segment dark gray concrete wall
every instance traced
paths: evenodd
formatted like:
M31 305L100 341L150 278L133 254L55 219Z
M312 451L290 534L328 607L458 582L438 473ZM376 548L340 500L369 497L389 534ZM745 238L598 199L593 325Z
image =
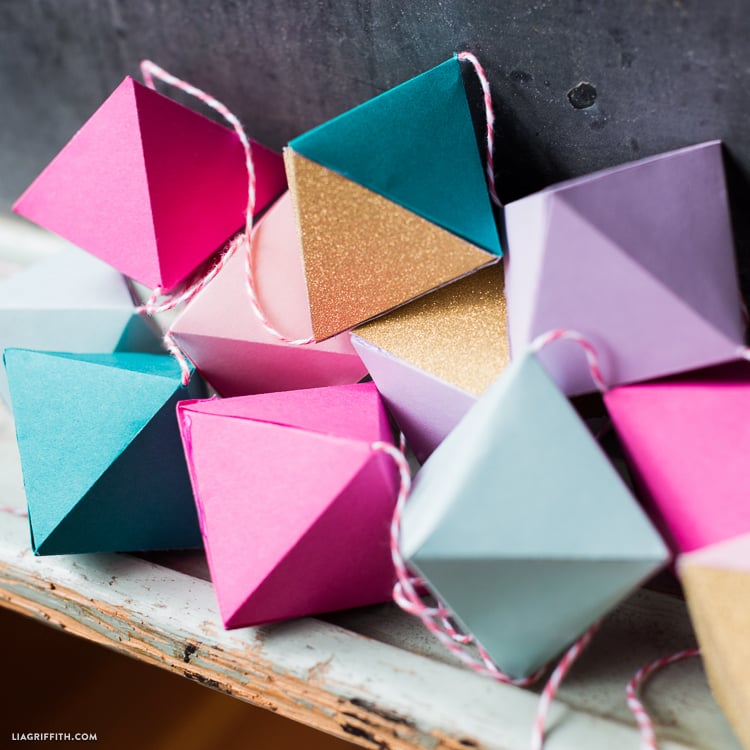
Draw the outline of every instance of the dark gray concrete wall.
M488 69L498 116L498 170L500 195L507 200L566 177L706 139L722 138L734 164L731 174L737 236L744 257L748 249L745 203L750 197L746 177L750 169L750 5L743 0L473 0L93 0L0 0L0 208L6 208L127 73L138 75L138 61L145 56L214 94L240 115L251 134L275 148L314 125L464 49L474 50Z

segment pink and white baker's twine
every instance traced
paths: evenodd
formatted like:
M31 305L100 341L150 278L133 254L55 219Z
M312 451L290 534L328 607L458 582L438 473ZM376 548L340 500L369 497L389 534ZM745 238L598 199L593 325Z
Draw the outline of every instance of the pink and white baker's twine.
M495 116L491 96L489 80L484 69L474 54L467 51L461 51L457 56L459 61L469 62L473 67L479 80L483 93L487 131L486 136L486 169L488 188L492 202L499 207L503 207L496 191L494 168L494 130Z
M656 660L639 669L627 685L626 690L627 703L637 723L641 738L641 750L659 750L652 721L642 702L638 697L639 690L643 682L656 671L675 662L700 655L700 650L696 648L690 648Z
M584 351L592 379L600 392L604 393L609 389L603 377L596 348L580 333L571 329L553 329L535 338L529 346L530 350L537 353L547 346L559 340L571 340L580 345Z
M393 458L400 472L401 482L390 530L391 555L397 579L393 594L394 601L405 611L420 618L425 627L452 653L464 664L476 672L502 683L523 686L533 685L543 674L546 666L527 677L516 678L506 674L496 665L483 647L475 641L472 635L461 631L453 625L453 612L437 598L432 606L423 602L422 593L425 589L425 582L412 574L401 552L401 527L403 512L411 489L411 475L408 463L402 451L387 443L375 443L372 448L384 451ZM544 742L544 728L551 703L560 684L580 654L590 642L599 626L598 622L587 630L566 652L552 674L542 693L535 721L532 742L532 750L541 750ZM470 646L477 652L479 659L469 650ZM401 435L401 445L405 444Z
M254 226L254 217L256 201L256 178L251 144L239 119L221 102L200 89L169 73L151 61L145 60L140 63L144 83L150 88L155 89L154 77L196 98L220 114L233 128L242 144L248 178L248 196L244 230L230 240L217 261L207 272L179 291L172 293L159 287L155 288L149 298L137 311L150 315L168 311L183 303L188 303L204 289L221 271L240 248L244 250L245 281L251 308L253 312L267 332L287 345L302 346L314 343L314 338L292 339L280 333L267 317L258 298L253 268ZM177 360L181 367L183 384L189 382L190 370L187 361L177 345L170 329L164 336L164 345Z
M550 676L540 696L531 739L531 750L542 750L544 746L547 717L549 710L560 685L582 652L589 644L602 623L598 621L588 629L565 653Z
M372 448L384 451L393 458L399 470L401 483L390 529L391 554L397 579L393 593L394 601L405 611L418 617L433 635L464 664L480 674L491 677L501 682L522 686L530 685L541 676L543 669L530 677L514 678L504 673L496 666L487 653L470 635L462 632L453 624L453 614L447 606L437 599L434 605L425 604L422 597L424 582L410 572L401 552L401 527L403 512L411 487L411 475L409 466L404 454L392 445L385 443L375 443ZM471 645L477 651L479 658L467 649Z
M15 508L8 506L0 506L0 512L21 517L27 518L29 513L25 510Z

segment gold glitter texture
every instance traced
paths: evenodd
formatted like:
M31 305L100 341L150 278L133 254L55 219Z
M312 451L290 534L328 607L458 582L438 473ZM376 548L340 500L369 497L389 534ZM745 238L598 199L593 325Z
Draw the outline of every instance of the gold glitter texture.
M507 318L502 266L497 264L450 284L388 314L355 329L354 333L358 336L416 367L479 397L511 361L506 330Z
M497 257L473 245L366 188L286 148L285 159L290 189L300 230L314 339L322 340L399 306L433 289L497 261Z
M716 699L744 747L750 747L750 644L746 636L750 627L750 571L711 567L695 561L680 566L680 577L684 586L691 619L699 641L709 683Z

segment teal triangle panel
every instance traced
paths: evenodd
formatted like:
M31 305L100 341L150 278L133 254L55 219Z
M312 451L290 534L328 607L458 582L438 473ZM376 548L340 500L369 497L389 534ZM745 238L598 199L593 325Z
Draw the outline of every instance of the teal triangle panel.
M474 635L502 670L516 677L529 675L554 658L597 620L609 611L633 588L653 572L653 562L645 560L617 559L604 560L591 557L580 559L511 559L489 558L482 560L422 560L415 568L453 612L464 629Z
M493 254L502 254L458 59L454 57L432 69L374 98L298 137L289 144L294 151L362 185Z
M106 355L74 355L11 349L4 353L13 407L27 499L36 543L41 543L120 456L140 432L180 387L180 369L171 357L164 355L121 353Z
M84 496L44 540L34 536L36 554L50 554L195 548L201 546L201 535L175 413L177 400L202 395L196 387L186 391L181 389L171 397Z

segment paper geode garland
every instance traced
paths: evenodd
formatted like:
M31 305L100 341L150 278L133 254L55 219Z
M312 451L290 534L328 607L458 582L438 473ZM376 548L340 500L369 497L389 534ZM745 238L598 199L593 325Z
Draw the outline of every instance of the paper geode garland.
M366 366L417 459L422 463L457 424L475 401L500 374L510 360L506 329L506 312L502 266L495 265L452 283L352 331L352 343Z
M237 134L163 95L127 77L15 203L15 212L62 236L148 287L173 288L226 242L243 224L248 198L248 180L243 149ZM257 178L256 212L260 211L286 188L281 157L253 142L253 156Z
M223 622L228 629L376 603L390 599L394 576L389 547L389 526L396 498L397 478L391 458L373 448L374 441L392 442L392 432L380 397L372 382L205 401L185 401L178 406L178 414L209 564Z
M299 220L314 338L321 340L347 329L491 263L502 254L458 60L453 58L291 141L285 155L289 184Z
M201 538L174 412L178 400L205 394L201 381L195 377L187 387L181 385L180 368L170 356L134 353L96 354L67 354L8 349L4 356L12 400L29 515L33 551L37 554L131 551L200 547Z
M663 544L565 399L532 356L521 354L424 465L404 522L404 550L409 562L497 664L512 674L527 675L552 657L667 559ZM394 464L372 444L390 441L390 429L374 385L363 385L208 401L184 401L179 407L180 424L225 625L237 627L388 599L392 573L385 539L395 493ZM742 342L719 144L710 142L559 185L507 206L512 333L515 352L546 328L576 326L602 348L607 381L623 383L732 359ZM295 140L285 155L300 226L314 337L319 341L436 289L433 299L411 304L423 310L476 285L482 274L442 287L495 261L501 254L457 61L453 59ZM86 231L102 219L131 242L107 258L151 286L173 287L240 226L225 190L241 183L218 158L205 174L180 172L193 148L221 151L222 135L127 79L19 201L17 209L66 234L70 209L85 220L73 230L93 248ZM34 507L31 518L35 552L87 551L91 528L99 540L136 532L121 516L120 477L137 476L135 454L164 440L166 417L178 397L198 395L175 386L173 367L126 356L48 354L11 350L7 356L21 407L19 442L32 485L55 479L27 438L64 425L91 445L98 429L106 450L91 448L101 469L107 452L112 464L92 483L97 467L72 466L74 484L92 486L78 502ZM237 324L241 253L230 260L234 300L217 280L188 308L175 337L205 372L221 359L213 379L223 394L256 390L318 384L312 359L287 367L295 350L266 341L239 363L235 343L255 343L256 332L215 336L200 329L204 321L228 313ZM408 306L359 331L355 340L390 402L423 459L485 389L469 389L373 339L409 319ZM112 152L133 189L88 197L60 211L54 198L75 180L89 188L104 177L94 169L100 154ZM569 394L589 389L589 376L561 350L538 354ZM44 371L37 382L49 387L82 374L82 382L48 411L27 385L35 368ZM102 392L109 376L123 413L76 414L76 400ZM180 221L206 207L227 221L212 247L200 219L190 230ZM187 184L194 179L211 194L163 197L172 179ZM228 382L253 362L264 371L256 385ZM319 351L353 356L344 337L321 344ZM147 461L144 496L165 479L154 473L155 453ZM426 402L452 402L434 430ZM127 435L119 455L102 422ZM689 329L700 345L689 351L674 335ZM278 159L254 147L256 159L266 160L278 179ZM178 139L165 125L168 113L184 127ZM140 139L143 159L132 161L133 144ZM621 388L607 396L615 414ZM32 424L32 413L48 420L47 428ZM273 307L279 292L268 293L263 306ZM111 502L92 502L103 489ZM271 316L287 325L282 308ZM248 528L257 545L248 553ZM175 139L182 153L167 154ZM248 201L259 211L268 200ZM225 185L210 171L218 165Z
M569 403L542 368L534 354L519 355L422 466L403 516L401 549L405 559L503 671L514 676L527 676L543 666L670 558L664 543Z
M678 568L711 688L734 731L745 747L750 746L750 643L747 637L750 625L750 534L745 534L679 557Z
M743 342L743 324L720 142L709 142L648 158L561 183L504 206L509 251L505 268L511 350L520 351L537 336L553 328L579 330L600 352L602 369L609 385L641 381L736 359ZM541 359L557 384L570 396L593 390L591 378L577 352L563 347L541 352Z
M614 388L605 395L605 402L635 481L656 522L676 553L696 550L741 534L750 533L750 505L747 500L747 470L750 453L750 362L742 361L649 382Z

